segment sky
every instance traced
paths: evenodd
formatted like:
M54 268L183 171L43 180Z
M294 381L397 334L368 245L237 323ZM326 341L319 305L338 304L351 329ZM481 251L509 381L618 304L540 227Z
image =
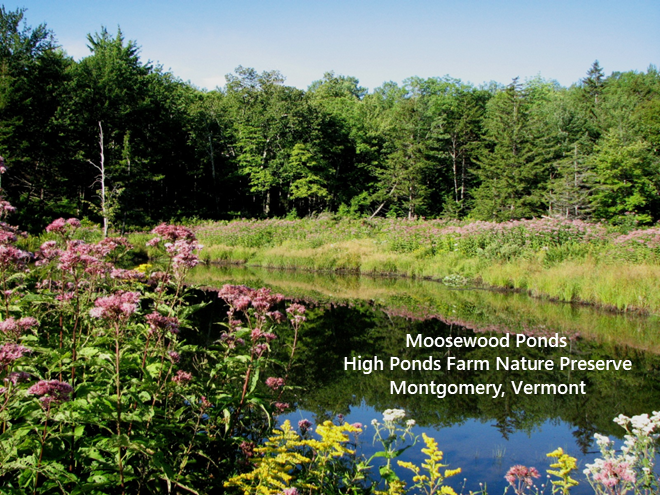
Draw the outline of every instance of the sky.
M225 76L240 65L261 71L278 70L286 77L286 84L304 89L327 72L359 78L361 85L371 90L390 80L399 83L410 76L437 77L448 75L476 85L493 81L507 85L515 76L523 80L537 76L568 86L581 80L596 59L607 76L615 71L646 71L650 64L660 66L660 0L231 0L158 0L26 0L4 4L5 9L26 8L25 19L31 27L45 22L65 51L77 60L88 55L87 35L105 28L114 35L120 27L126 39L137 42L142 60L159 64L182 80L210 90L224 86Z

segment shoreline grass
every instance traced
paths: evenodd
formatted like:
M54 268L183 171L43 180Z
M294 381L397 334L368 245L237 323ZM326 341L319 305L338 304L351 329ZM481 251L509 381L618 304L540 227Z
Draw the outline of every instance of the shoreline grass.
M200 257L211 263L237 263L254 266L327 272L343 272L373 275L403 276L441 281L447 277L463 277L475 285L524 291L535 297L542 297L565 302L579 302L622 311L638 311L660 315L660 228L643 229L626 232L599 224L553 219L546 219L500 223L479 222L455 223L442 221L320 219L216 222L197 227L197 234L204 247Z

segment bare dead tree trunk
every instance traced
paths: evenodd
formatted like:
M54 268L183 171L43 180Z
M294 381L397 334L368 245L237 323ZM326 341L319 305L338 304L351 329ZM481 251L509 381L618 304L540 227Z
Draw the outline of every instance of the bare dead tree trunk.
M107 238L108 230L108 219L106 199L105 174L104 153L104 142L102 126L101 122L99 120L99 134L100 156L100 166L89 160L87 161L94 166L100 173L99 177L96 180L100 182L101 188L101 211L103 219L103 234L104 238Z

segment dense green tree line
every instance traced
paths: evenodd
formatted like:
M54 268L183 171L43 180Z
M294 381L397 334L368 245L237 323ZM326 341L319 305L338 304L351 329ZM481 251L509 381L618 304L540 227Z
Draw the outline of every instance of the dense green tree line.
M154 224L160 220L187 217L219 219L313 214L328 211L354 215L439 216L503 221L549 214L611 221L651 223L660 219L660 74L653 65L645 72L614 73L607 77L596 61L583 79L569 88L542 79L476 86L449 77L411 78L399 85L390 81L370 92L354 78L328 72L305 91L286 85L283 74L238 67L223 89L202 91L140 58L137 44L103 30L88 37L89 56L76 62L61 49L47 26L28 27L22 10L10 11L0 7L0 152L8 165L1 184L22 215L21 224L35 230L55 216L73 215L99 221L104 212L115 229Z

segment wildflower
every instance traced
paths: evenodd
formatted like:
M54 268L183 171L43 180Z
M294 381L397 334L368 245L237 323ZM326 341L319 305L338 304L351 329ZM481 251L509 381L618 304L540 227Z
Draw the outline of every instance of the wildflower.
M405 410L401 409L388 409L383 412L383 421L393 423L404 419L405 415Z
M66 220L63 218L58 218L46 227L46 231L49 232L53 232L62 234L66 232Z
M243 441L240 445L239 447L242 452L245 456L245 457L250 458L254 456L254 451L255 445L253 442Z
M636 480L635 474L630 463L624 461L620 458L603 459L597 458L593 464L586 464L586 468L583 473L594 482L601 484L608 489L624 483L634 483Z
M15 387L19 383L24 382L30 379L31 375L29 373L22 371L18 372L12 372L3 380L6 382L11 382Z
M505 479L513 486L517 493L522 493L520 490L524 489L525 485L528 489L533 486L533 478L539 478L540 475L537 469L533 467L528 467L521 465L513 465L507 472Z
M554 451L547 454L547 457L557 458L557 461L549 466L556 469L552 470L548 470L548 478L552 475L557 476L561 480L551 480L552 486L562 490L563 495L568 495L570 492L570 488L579 484L577 481L570 477L570 473L577 468L577 459L566 454L564 452L562 448L558 448Z
M172 257L172 266L175 270L191 268L195 267L200 261L198 256L193 252L200 250L203 246L198 244L196 241L181 239L173 243L167 243L165 246L167 251Z
M10 364L19 359L25 355L31 352L31 350L23 346L13 343L8 343L0 346L0 370L3 370L9 367Z
M117 320L126 319L137 310L137 303L139 300L140 294L136 292L117 291L114 295L105 297L98 298L95 302L95 307L90 310L90 316L97 318L102 318L112 320Z
M61 255L61 250L57 248L57 244L56 241L47 241L42 244L39 251L37 251L36 256L37 257L36 266L42 266L48 263Z
M27 392L30 394L40 396L40 402L48 408L53 403L57 404L71 400L69 395L73 392L73 388L67 383L56 380L45 381L41 379L38 383L30 387Z
M279 492L283 495L299 495L297 488L293 487L289 488L285 488L282 492Z
M145 264L141 264L134 269L136 271L140 273L146 274L146 273L153 265L146 263Z
M22 332L31 328L38 325L38 323L36 319L32 317L26 317L16 320L14 318L10 317L0 323L0 331L6 335L11 335L16 338L20 336Z
M175 335L179 333L179 320L175 317L166 317L155 311L145 317L150 327L149 333L152 334L158 330L169 331L170 333Z
M410 419L406 421L406 426L407 428L411 428L415 426L416 422L414 419Z
M300 324L306 320L304 314L306 310L305 306L295 303L289 306L286 311L292 318L293 322L296 324Z
M274 405L274 406L279 413L281 413L288 408L289 408L289 404L287 403L276 402Z
M168 355L173 363L178 363L180 360L180 355L178 352L174 351L170 351L169 350Z
M301 435L303 435L312 427L312 423L308 420L307 419L303 419L298 422L298 426L301 432Z
M192 230L186 227L180 226L170 225L163 223L153 229L152 229L151 233L157 235L170 241L175 242L178 240L195 240L195 236Z
M23 269L31 259L31 255L30 254L15 247L2 244L0 244L0 267L5 268L12 266L18 269Z
M191 381L192 379L192 374L188 372L186 372L182 370L178 370L176 374L172 379L172 381L179 385L184 385Z
M270 377L266 379L266 385L273 390L276 390L284 386L284 380L285 379L281 378Z
M171 276L165 272L158 271L150 274L149 280L148 281L149 285L156 285L160 283L168 284L171 280Z
M255 357L259 357L268 349L268 345L264 343L260 344L258 344L253 348L253 352L255 356Z

